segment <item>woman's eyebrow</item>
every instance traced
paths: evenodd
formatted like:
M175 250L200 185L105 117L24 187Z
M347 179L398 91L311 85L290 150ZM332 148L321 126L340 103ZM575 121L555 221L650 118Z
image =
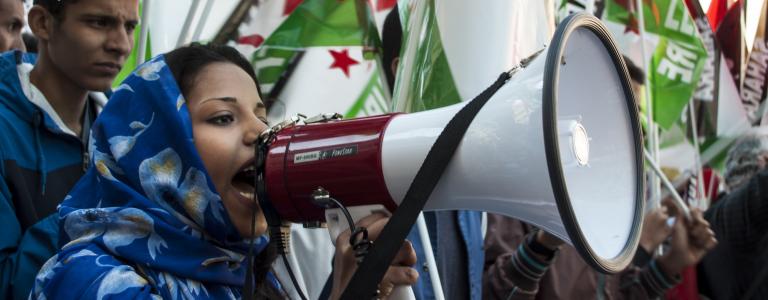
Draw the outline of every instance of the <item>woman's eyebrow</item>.
M228 96L224 96L222 97L214 97L206 99L201 102L202 103L213 100L215 100L227 102L237 103L237 98Z

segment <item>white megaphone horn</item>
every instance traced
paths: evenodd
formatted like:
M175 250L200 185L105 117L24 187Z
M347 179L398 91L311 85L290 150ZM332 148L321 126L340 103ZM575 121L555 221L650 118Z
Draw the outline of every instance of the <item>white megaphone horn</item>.
M606 28L595 17L579 14L566 19L560 24L549 47L522 68L491 97L472 122L445 172L426 203L425 210L477 210L507 215L535 225L571 243L589 264L603 272L619 272L631 261L638 243L643 212L644 186L642 145L637 110L627 71L620 54ZM351 120L322 122L276 128L270 132L263 165L263 190L273 211L283 220L302 223L325 220L324 210L311 202L313 192L320 186L348 207L371 206L393 211L397 209L430 148L447 123L468 102L463 102L448 107L411 114L392 114Z

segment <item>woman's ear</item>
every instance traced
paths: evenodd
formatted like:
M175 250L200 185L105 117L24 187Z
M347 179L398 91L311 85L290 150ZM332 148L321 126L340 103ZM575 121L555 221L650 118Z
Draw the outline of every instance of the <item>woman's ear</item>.
M38 5L34 5L30 10L28 14L28 22L29 26L33 33L38 39L38 40L47 42L52 34L54 24L53 15L50 14L47 9Z

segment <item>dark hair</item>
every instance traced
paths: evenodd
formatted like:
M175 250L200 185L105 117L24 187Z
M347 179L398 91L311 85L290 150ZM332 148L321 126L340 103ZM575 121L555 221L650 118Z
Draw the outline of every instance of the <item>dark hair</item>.
M166 63L178 84L182 94L186 95L192 87L196 78L205 67L211 64L220 62L231 63L243 69L254 81L260 97L259 84L252 66L236 49L225 45L192 43L193 44L176 49L164 55ZM269 244L254 260L253 274L256 282L254 295L256 299L284 299L284 294L273 286L266 277L278 255L274 239Z
M174 50L164 55L166 62L178 84L182 94L186 96L194 83L194 81L201 70L210 64L220 62L231 63L243 69L255 82L260 97L262 96L258 81L253 68L249 61L245 58L235 49L226 45L193 43L191 44Z
M390 91L394 88L395 76L392 71L392 63L400 54L402 39L402 28L400 20L398 7L396 4L388 14L385 20L382 31L382 61L385 73L386 79L389 85Z
M67 5L77 3L79 0L34 0L33 4L36 5L42 6L58 20L61 21L64 15L63 12Z
M37 53L38 51L38 41L36 37L32 34L27 32L23 32L25 33L22 33L22 38L25 45L26 51L28 53Z
M622 55L623 58L628 70L629 76L630 74L630 79L641 85L645 83L645 72L633 62L630 58L625 55Z

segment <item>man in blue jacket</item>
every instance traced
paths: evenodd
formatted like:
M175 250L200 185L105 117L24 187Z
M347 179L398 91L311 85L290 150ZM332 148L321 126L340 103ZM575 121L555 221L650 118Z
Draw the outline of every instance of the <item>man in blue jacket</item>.
M5 53L0 58L0 177L0 227L4 233L0 237L0 299L26 299L38 270L58 249L58 221L56 208L87 168L89 128L99 109L106 101L104 94L96 92L108 90L133 46L133 32L138 22L138 0L36 0L28 15L28 22L39 43L39 58L18 51Z

